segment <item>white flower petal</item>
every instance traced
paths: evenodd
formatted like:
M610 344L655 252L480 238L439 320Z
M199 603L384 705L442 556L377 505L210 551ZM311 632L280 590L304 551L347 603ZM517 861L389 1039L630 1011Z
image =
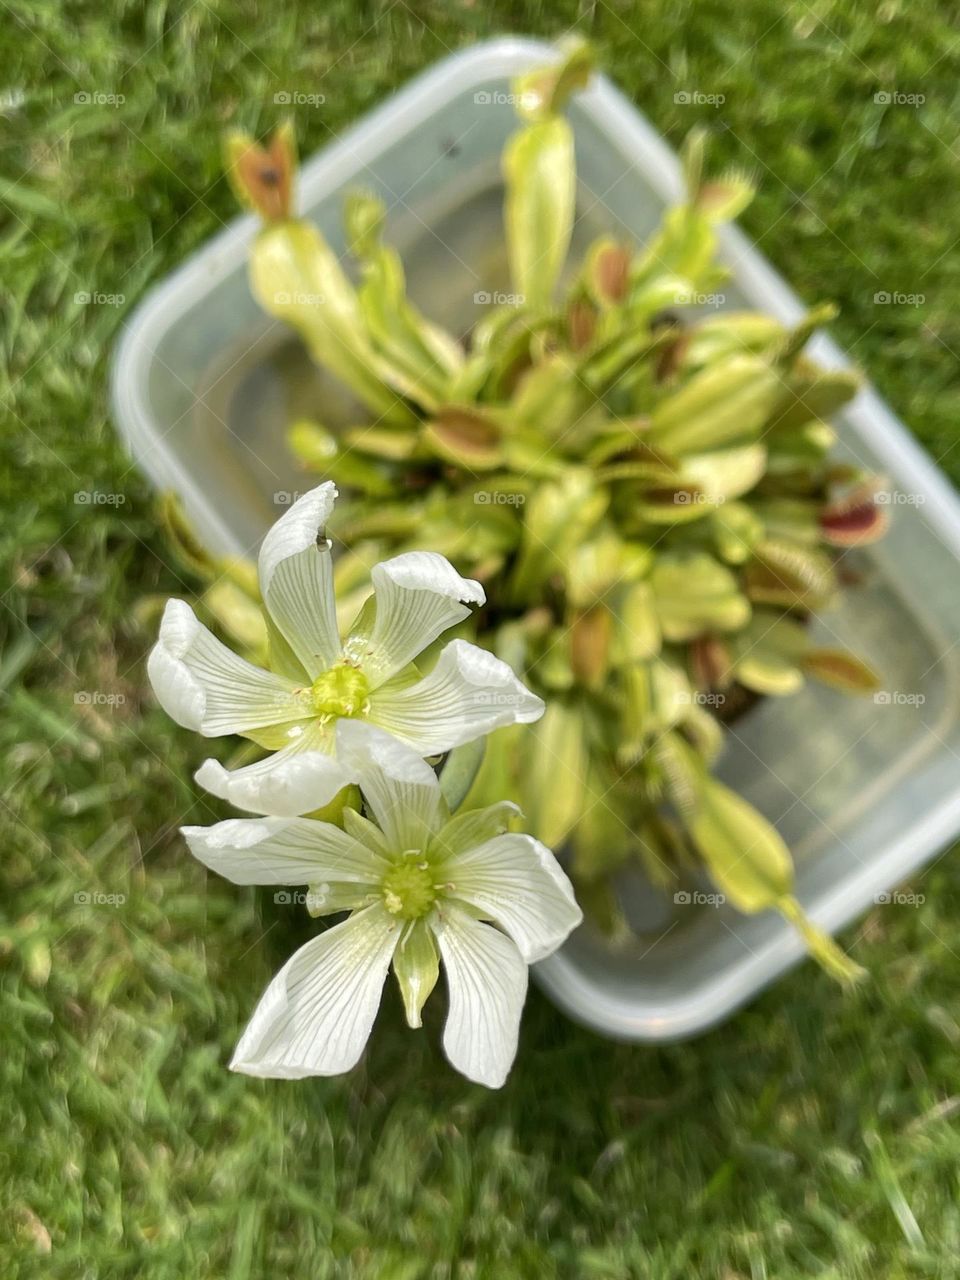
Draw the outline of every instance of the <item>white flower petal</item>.
M357 780L372 815L386 837L389 847L398 853L425 848L430 838L447 819L448 814L436 774L417 754L388 734L365 723L352 720L339 720L336 730L337 756L341 763Z
M528 834L507 833L496 837L476 847L453 855L443 863L443 875L450 883L449 893L487 914L509 934L526 962L533 963L552 953L582 920L582 913L576 902L571 884L551 851Z
M149 679L160 704L175 721L206 736L220 736L295 721L304 717L304 708L295 696L295 682L262 670L233 653L200 622L187 602L171 598L165 607L157 643L150 654L147 666Z
M516 1053L520 1019L527 989L527 968L512 941L494 927L476 921L453 906L446 906L432 921L447 978L449 997L449 1011L443 1038L444 1049L452 1065L470 1079L491 1088L500 1088L506 1079Z
M350 916L346 921L318 935L293 955L267 988L237 1046L230 1065L233 1070L254 1076L292 1079L340 1074L352 1068L361 1056L379 1006L382 988L402 925L378 904Z
M274 816L292 817L321 808L331 801L338 791L356 779L326 750L330 745L329 734L315 723L305 729L301 736L279 751L252 764L230 771L213 759L207 759L194 776L197 783L213 794L246 811Z
M311 678L333 665L340 658L341 648L337 625L330 542L319 536L333 509L338 490L332 482L326 482L299 498L268 532L262 544L259 557L259 581L262 598L274 623Z
M231 819L208 827L192 826L181 828L192 854L207 867L236 884L277 885L299 885L332 881L340 883L367 884L378 882L388 865L386 860L332 824L312 819L267 817L260 819Z
M533 722L542 715L545 704L519 681L509 666L491 654L464 640L453 640L444 648L434 669L423 679L406 687L395 689L386 687L375 690L370 697L370 720L384 728L423 756L444 752L508 724Z
M431 552L417 551L403 554L375 566L371 572L376 604L375 620L362 666L373 682L381 683L405 667L445 631L470 615L466 604L484 604L484 591L478 582L460 577L445 557Z

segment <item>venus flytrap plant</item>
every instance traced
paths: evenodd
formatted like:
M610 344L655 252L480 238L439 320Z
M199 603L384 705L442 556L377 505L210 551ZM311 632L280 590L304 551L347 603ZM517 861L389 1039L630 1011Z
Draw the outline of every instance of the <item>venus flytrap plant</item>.
M443 1042L450 1063L470 1079L495 1089L503 1084L515 1056L519 1023L527 986L527 966L553 952L582 919L569 882L550 851L532 837L506 831L517 808L508 803L451 815L437 776L419 756L383 732L353 720L341 720L336 729L337 757L348 778L359 784L369 816L346 809L343 827L308 818L228 820L210 828L188 827L183 832L194 855L208 867L238 884L310 886L311 915L350 912L344 921L319 934L294 955L269 986L236 1048L232 1068L250 1075L289 1078L347 1072L359 1058L372 1028L387 970L392 964L410 1027L420 1027L422 1007L437 983L441 962L446 972L449 1008Z
M610 233L597 237L573 272L566 269L576 207L575 136L563 111L591 74L591 51L580 41L514 84L520 124L504 150L504 229L513 302L487 310L463 342L443 334L408 303L400 258L384 242L385 209L373 196L358 194L347 203L347 242L361 281L355 287L316 228L292 215L292 200L261 196L251 154L269 171L294 153L286 132L260 152L249 139L233 143L233 174L248 204L261 207L266 224L251 254L251 284L267 311L293 324L316 359L352 387L376 420L337 431L318 423L296 423L288 442L305 465L350 487L341 536L353 545L369 541L382 554L438 550L491 589L477 639L518 671L548 706L543 719L524 732L503 726L479 769L467 803L513 798L523 806L536 837L567 850L575 882L593 914L611 933L626 929L610 881L617 868L637 857L664 888L701 868L745 911L777 908L797 925L819 960L845 980L855 972L806 921L792 896L787 854L772 827L710 777L723 741L723 726L758 696L787 696L810 677L847 692L870 692L877 680L862 659L811 639L810 620L830 607L841 591L838 556L881 536L886 523L878 480L829 457L835 434L828 420L857 393L856 374L820 368L804 354L807 340L835 314L829 305L814 308L792 329L754 312L704 312L728 275L718 258L718 228L750 203L753 184L740 172L708 177L705 135L692 133L683 155L686 194L643 246Z

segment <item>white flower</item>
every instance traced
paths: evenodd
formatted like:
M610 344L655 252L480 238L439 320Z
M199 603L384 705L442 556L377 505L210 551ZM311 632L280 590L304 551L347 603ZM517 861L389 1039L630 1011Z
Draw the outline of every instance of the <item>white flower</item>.
M202 863L238 884L310 885L313 915L350 910L349 918L320 934L294 954L266 990L235 1051L231 1068L251 1075L284 1078L338 1074L351 1068L361 1055L374 1021L388 967L393 963L410 1026L419 1026L421 1008L436 983L442 960L449 990L449 1010L442 1044L452 1064L470 1079L496 1089L503 1084L515 1056L520 1018L527 987L527 965L552 953L582 918L568 880L550 851L530 836L504 832L515 807L508 802L450 817L436 775L419 757L385 733L346 719L337 726L338 759L359 783L373 821L348 809L344 829L310 818L235 819L207 828L183 828L191 850Z
M321 535L338 493L329 481L300 498L266 535L259 555L259 582L271 635L271 671L265 671L234 654L204 627L184 601L169 600L147 670L160 704L178 723L210 737L241 733L275 754L232 772L208 759L196 774L197 781L214 794L254 813L292 816L323 807L346 783L344 771L334 758L334 728L339 718L357 718L379 725L422 756L442 753L509 723L537 720L544 704L518 681L508 665L473 644L456 639L445 646L432 670L422 678L412 661L445 631L470 615L468 604L484 604L484 592L478 582L460 577L444 557L427 551L402 554L372 568L373 595L343 644L337 629L330 543Z

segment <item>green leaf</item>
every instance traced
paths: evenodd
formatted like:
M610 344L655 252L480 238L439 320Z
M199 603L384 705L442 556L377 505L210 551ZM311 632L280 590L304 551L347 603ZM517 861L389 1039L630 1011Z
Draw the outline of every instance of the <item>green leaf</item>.
M827 421L853 399L862 386L862 378L855 373L846 370L822 369L807 362L799 362L787 380L787 384L772 413L767 429L777 432L787 432L801 427L813 421Z
M805 628L790 618L781 617L768 610L757 610L747 627L733 642L734 668L736 676L744 686L758 693L777 696L794 693L803 686L802 663L809 644Z
M644 489L636 512L646 521L656 524L689 524L708 517L730 500L735 499L753 489L764 475L767 453L764 445L757 443L684 457L677 475L670 477L654 475L653 486ZM602 468L599 474L602 478L620 477L625 469L622 464ZM637 479L642 478L643 468L639 467Z
M653 560L653 553L646 545L621 539L611 530L603 528L595 536L572 547L566 573L568 602L578 608L586 608L599 601L614 587L636 581L648 572Z
M713 539L721 558L729 564L738 565L749 559L755 547L763 537L764 529L761 520L747 504L738 502L727 502L712 511L710 517L710 528Z
M694 453L756 438L767 420L782 389L780 377L764 359L750 355L737 355L711 366L696 374L681 388L661 401L653 412L649 437L652 444L673 453Z
M458 809L471 787L483 761L485 749L485 738L480 738L452 749L447 756L440 774L441 791L452 814Z
M567 254L573 226L575 190L573 133L563 117L553 117L520 131L508 141L503 157L503 171L506 184L505 211L505 228L511 275L515 292L521 295L526 306L535 311L548 307Z
M656 656L660 649L661 634L654 593L651 584L646 580L629 585L617 610L619 624L614 643L614 663L619 664L646 660Z
M345 210L346 228L352 251L361 263L364 278L358 297L367 334L379 357L392 371L392 382L430 411L449 396L452 381L461 371L464 361L463 351L452 338L426 320L408 300L402 263L398 254L380 239L386 211L382 201L368 193L359 192L348 197Z
M843 953L836 943L809 921L793 894L793 867L788 849L776 829L741 797L713 779L707 779L699 807L694 817L686 820L687 828L714 882L736 908L750 915L769 908L776 909L798 929L813 956L832 976L845 983L856 981L864 972Z
M344 432L342 438L347 448L343 449L335 436L318 424L302 420L292 424L287 433L287 442L294 455L307 467L346 486L357 489L368 495L387 497L395 491L395 484L385 469L358 453L361 444L351 439L349 430ZM382 435L392 440L403 435L397 428L383 428ZM366 430L360 428L361 438L366 439Z
M764 474L767 455L765 445L758 443L687 456L683 459L681 472L682 478L693 482L708 502L718 504L738 498L752 490Z
M242 654L259 666L266 660L268 648L268 631L263 611L260 606L248 593L226 578L221 578L205 590L201 598L204 607L230 636Z
M559 358L553 357L536 364L522 376L512 399L503 411L503 417L513 427L530 427L551 440L561 436L580 415L583 398L583 388L574 367Z
M752 509L761 520L768 539L801 545L813 549L818 548L820 541L820 531L817 519L817 505L807 499L783 497L768 499L753 497L750 504Z
M812 308L788 335L778 355L778 361L783 368L789 368L796 359L817 328L832 321L838 315L838 308L832 302L824 302Z
M417 449L419 441L418 433L410 429L372 425L346 427L342 433L343 442L349 451L359 451L387 461L405 461L413 456Z
M793 891L793 866L786 844L773 826L740 796L714 779L708 777L703 784L701 801L694 815L685 824L714 882L738 910L751 914L770 908Z
M201 542L188 518L177 495L167 490L159 495L156 506L157 517L175 559L190 572L205 582L215 582L225 578L256 603L260 598L256 562L239 557L214 556Z
M635 314L635 308L624 314L628 322L625 328L618 327L607 337L598 332L597 340L586 348L581 359L580 376L596 395L600 395L621 384L629 373L647 373L652 379L654 355L672 341L670 331L651 332L644 316ZM668 287L658 291L654 297L648 296L646 310L659 310L661 306L670 305L676 300L676 287Z
M661 735L654 740L651 747L651 755L662 776L662 781L665 797L680 817L695 815L702 800L704 781L707 775L704 763L697 753L675 731Z
M736 355L752 354L767 355L777 348L786 335L783 326L775 318L756 312L725 312L699 322L690 331L684 357L685 367L694 368Z
M879 677L866 663L854 655L837 648L817 648L807 652L803 660L803 667L807 673L830 687L847 692L858 693L873 692L880 687Z
M252 248L250 262L251 289L265 311L292 325L300 334L314 359L341 379L374 411L386 420L403 424L415 421L415 417L382 378L376 355L366 338L358 297L342 270L335 254L314 226L303 221L283 221L268 225L257 237Z
M756 603L773 605L788 609L816 610L825 606L830 600L836 588L836 579L830 560L820 552L785 540L767 539L756 547L753 560L743 570L743 581L747 596Z
M526 729L518 746L524 763L522 793L529 826L534 835L551 849L560 846L581 817L588 760L582 716L578 709L557 701L551 701L540 721Z
M666 640L676 643L688 641L705 632L738 630L748 622L751 612L749 602L740 592L734 575L711 556L701 553L666 553L658 557L650 576L663 635Z
M680 154L684 185L689 202L693 203L701 186L705 164L708 138L708 130L701 124L693 126L684 139Z
M687 205L679 205L667 211L659 229L635 264L634 275L638 287L656 276L667 273L684 281L689 292L699 291L705 284L716 253L717 239L708 219Z
M707 708L693 701L685 710L682 722L683 734L706 765L711 765L719 756L724 746L725 730L723 726Z
M595 485L592 475L584 468L568 468L560 481L541 484L531 495L524 508L524 530L523 541L510 586L511 596L523 603L533 603L548 578L565 572L574 549L585 541L604 515L609 502L609 494Z
M620 908L616 893L609 881L610 876L637 854L638 841L641 837L634 815L625 808L623 791L615 785L615 774L594 764L590 769L585 783L581 816L570 836L571 871L575 879L578 901L606 933L610 933L611 919L597 921L595 910L598 896L619 914ZM581 895L585 891L590 903L588 908Z
M688 678L680 667L659 657L649 662L638 663L623 670L618 700L620 707L619 739L615 754L622 765L629 766L641 758L652 741L682 722L692 701L692 691Z
M157 519L165 538L167 546L180 566L185 568L192 574L206 582L214 581L218 575L217 561L198 538L178 496L170 491L164 491L158 496L155 507Z
M577 855L574 865L577 900L585 915L614 946L625 943L635 937L625 917L620 899L607 877L629 858L629 849L623 843L621 856L614 866L606 858L598 868L591 865L594 852L608 852L611 847L597 842L590 833L581 839L578 832L577 843Z
M790 896L778 901L777 908L784 917L791 922L801 935L811 955L831 977L847 986L856 983L866 978L866 971L846 955L835 941L810 921L795 898Z

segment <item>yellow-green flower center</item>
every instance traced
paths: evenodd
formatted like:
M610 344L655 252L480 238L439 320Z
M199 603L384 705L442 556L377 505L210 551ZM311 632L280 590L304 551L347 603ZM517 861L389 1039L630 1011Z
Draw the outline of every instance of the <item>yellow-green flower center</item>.
M386 909L392 914L408 920L418 919L428 913L436 900L436 888L430 868L420 852L415 852L393 865L385 874L382 881L383 898Z
M320 674L313 682L310 693L314 712L320 717L358 717L366 714L369 707L369 683L363 672L356 667L345 663L340 663Z

